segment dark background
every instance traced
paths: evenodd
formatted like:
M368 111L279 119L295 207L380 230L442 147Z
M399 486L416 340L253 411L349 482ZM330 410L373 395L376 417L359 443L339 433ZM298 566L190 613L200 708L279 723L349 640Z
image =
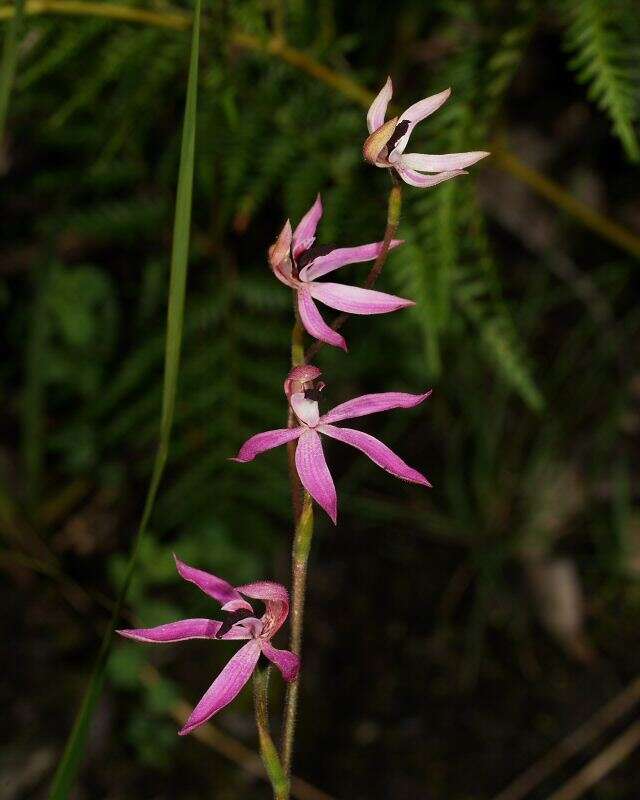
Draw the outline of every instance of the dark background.
M366 111L344 93L284 58L246 45L240 33L266 42L283 26L287 41L304 55L376 92L391 72L399 108L452 85L448 106L417 127L410 149L435 153L487 149L494 154L461 178L428 191L406 187L400 235L407 243L390 257L378 287L417 300L414 311L348 321L349 356L325 347L318 358L326 383L325 408L366 391L435 389L422 407L364 419L359 427L381 437L433 481L431 492L393 480L349 447L327 447L341 502L337 529L319 512L311 562L296 773L340 800L493 800L508 783L625 688L639 672L640 524L637 483L640 202L638 196L639 22L632 0L371 2L263 2L204 3L192 245L177 414L169 463L127 606L147 626L185 616L215 616L216 607L175 575L171 553L237 583L269 577L287 583L291 524L285 453L279 449L244 467L226 461L250 434L282 425L291 320L290 295L269 273L265 253L288 215L296 223L321 190L325 207L319 242L355 245L383 237L388 176L361 161ZM3 750L0 763L2 798L43 798L73 720L139 520L158 431L172 221L190 32L88 16L28 15L0 158L0 376L3 402L0 477ZM200 642L156 648L116 642L75 798L267 798L270 790L214 747L177 735L176 703L197 701L236 645ZM527 800L627 800L640 791L637 755L613 760L605 749L634 722L631 700L610 726L530 792ZM215 728L256 749L249 690L215 719ZM603 752L608 774L593 787L554 796L570 776ZM362 283L366 266L347 267L340 281ZM272 713L277 731L282 685L275 676Z

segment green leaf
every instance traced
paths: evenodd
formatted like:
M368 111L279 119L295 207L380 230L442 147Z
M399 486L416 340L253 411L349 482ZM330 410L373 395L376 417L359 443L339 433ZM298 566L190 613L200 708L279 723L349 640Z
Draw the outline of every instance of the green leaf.
M15 75L18 51L18 38L22 24L25 0L15 0L15 13L8 26L5 36L0 73L0 143L3 140L9 101Z
M140 544L144 538L166 462L174 413L181 348L190 233L194 163L201 0L197 0L192 35L191 52L177 190L168 307L164 378L159 442L150 483L140 524L134 540L125 577L120 590L112 618L104 635L93 672L53 781L49 796L50 800L66 800L73 785L82 760L90 722L105 679L105 671L115 628L136 566Z

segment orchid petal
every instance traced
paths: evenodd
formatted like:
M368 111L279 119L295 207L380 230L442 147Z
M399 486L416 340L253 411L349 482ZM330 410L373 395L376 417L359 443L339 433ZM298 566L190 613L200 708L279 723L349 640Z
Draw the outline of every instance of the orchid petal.
M121 629L116 631L120 636L142 642L155 643L172 643L192 639L208 639L215 638L223 623L214 620L203 618L195 618L176 621L149 628L133 629Z
M289 610L289 595L284 586L273 582L261 581L238 587L238 591L249 598L260 600L265 603L265 614L263 618L263 629L260 635L264 638L272 638L286 620Z
M196 706L180 731L179 735L185 735L204 724L219 711L233 701L250 678L258 662L261 651L261 645L259 640L252 640L241 648L229 661Z
M309 284L309 290L312 296L326 305L337 310L353 314L379 314L392 312L405 307L415 305L412 301L381 292L336 283L324 282Z
M177 571L182 578L194 584L202 591L222 604L225 610L244 610L253 611L251 605L245 601L235 588L222 579L210 573L190 566L183 562L174 554ZM228 608L232 604L234 608Z
M341 428L331 425L323 425L318 429L324 434L332 438L350 445L360 450L368 456L372 461L383 469L396 477L406 481L430 487L431 485L425 476L407 464L384 443L367 433L357 430L346 428Z
M474 152L434 155L415 153L403 154L401 160L402 166L415 170L436 173L447 171L452 171L463 170L491 154L485 151L474 151Z
M252 461L257 455L293 440L300 436L303 431L302 427L279 429L268 431L254 435L243 444L236 457L229 460L245 463Z
M299 276L301 281L310 282L345 265L373 260L378 256L383 246L383 241L359 246L344 248L338 248L325 255L319 256L301 270ZM389 247L389 251L402 244L404 240L391 240Z
M412 394L400 392L394 392L376 393L360 396L337 406L321 417L320 422L324 424L381 412L398 408L411 408L420 404L431 395L431 389L423 394Z
M323 508L336 525L337 519L337 498L334 483L325 459L319 435L313 430L307 430L300 438L296 449L295 460L297 472L304 487L315 501Z
M315 236L317 226L323 214L323 208L320 194L318 194L312 206L303 217L293 233L293 242L292 246L294 258L298 258L300 254L308 249L313 243Z
M401 159L395 166L402 180L407 184L421 188L429 188L448 180L468 173L463 170L456 170L441 172L434 175L425 175L409 168L404 166Z
M290 403L293 410L300 422L312 427L318 424L319 418L319 409L318 402L305 397L304 393L300 392L296 392L290 396Z
M297 294L298 307L302 323L306 331L312 336L319 340L340 348L346 351L347 347L344 338L325 323L307 288L300 288Z
M280 670L285 681L290 682L296 679L299 671L300 661L297 655L290 651L277 649L271 645L268 641L261 641L262 653Z
M393 93L393 87L391 78L389 76L383 87L374 100L369 108L367 115L367 125L369 133L372 133L380 127L384 122L388 104L392 97Z
M451 94L450 88L442 92L418 101L403 112L398 121L398 126L408 122L406 129L391 149L403 154L415 125L436 111L444 104Z

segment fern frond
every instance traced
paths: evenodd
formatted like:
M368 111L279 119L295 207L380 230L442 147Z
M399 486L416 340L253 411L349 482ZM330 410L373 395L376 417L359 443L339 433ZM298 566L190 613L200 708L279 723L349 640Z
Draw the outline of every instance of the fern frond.
M638 31L638 9L636 3L628 3L624 0L566 0L566 8L569 22L566 34L567 48L575 54L568 66L575 71L579 82L589 85L589 96L611 119L613 130L620 140L629 159L633 161L640 161L640 149L637 126L640 113L640 93L637 88L640 77L640 50L637 37L632 34Z

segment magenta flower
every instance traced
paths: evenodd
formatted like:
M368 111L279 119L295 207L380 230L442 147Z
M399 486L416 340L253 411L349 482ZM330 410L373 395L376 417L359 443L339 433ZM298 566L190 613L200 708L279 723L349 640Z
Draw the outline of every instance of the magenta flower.
M382 247L382 242L344 248L314 245L316 228L323 212L321 199L319 194L315 202L293 232L289 219L285 224L277 240L269 249L269 263L276 277L297 293L297 303L301 320L305 328L310 335L328 344L347 350L345 339L325 323L316 305L315 299L334 309L347 313L365 315L388 313L415 304L411 301L382 292L329 282L317 282L318 278L348 264L373 260L378 256ZM402 244L402 240L391 240L390 249Z
M490 154L484 151L437 155L404 152L412 132L418 123L436 111L444 104L451 94L450 89L419 101L411 106L398 117L384 123L387 107L393 93L392 81L389 76L386 83L369 108L367 115L367 124L370 136L366 139L363 149L364 157L374 165L383 168L393 168L406 183L419 187L430 187L462 174L467 174L464 169Z
M420 404L430 395L431 391L417 395L399 392L390 392L364 395L339 405L324 415L319 414L318 395L324 384L318 381L321 372L316 366L304 365L293 369L285 381L284 388L292 409L300 424L296 427L267 431L251 437L241 448L234 461L249 462L262 452L297 439L295 463L301 483L317 503L324 509L335 524L337 520L337 498L334 483L323 453L320 434L350 445L362 451L376 464L397 478L430 487L429 481L419 472L408 465L388 447L370 434L354 429L335 426L336 422L396 408L410 408Z
M202 725L234 699L250 678L262 654L278 667L286 681L291 682L298 676L299 659L293 652L275 649L270 642L287 618L289 609L288 591L280 584L264 581L233 587L221 578L183 563L174 555L178 572L183 579L193 583L205 593L222 604L222 611L229 614L225 622L202 618L180 620L151 628L117 630L120 635L137 641L162 644L194 639L248 640L229 661L196 706L180 731L180 735L186 735ZM263 601L266 612L259 618L255 615L252 607L245 597Z

